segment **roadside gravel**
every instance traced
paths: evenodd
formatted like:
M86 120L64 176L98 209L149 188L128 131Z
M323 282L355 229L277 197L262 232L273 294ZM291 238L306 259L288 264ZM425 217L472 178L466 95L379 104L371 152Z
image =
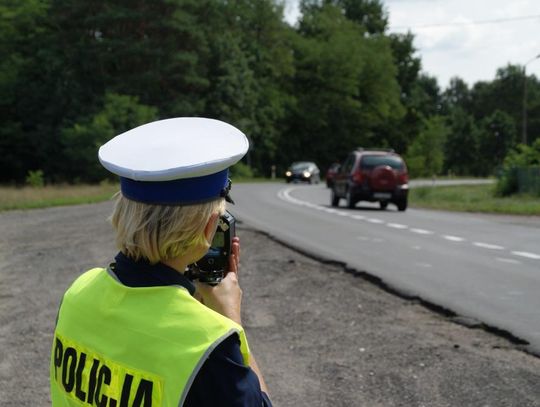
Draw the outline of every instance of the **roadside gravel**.
M240 277L244 293L244 322L251 347L257 357L276 406L386 406L441 407L445 406L540 407L540 359L525 353L507 340L478 329L471 329L454 323L442 315L431 312L416 302L397 297L335 265L322 264L282 245L263 234L240 225L238 231L242 246ZM95 265L107 265L115 254L111 227L105 221L111 209L111 203L0 213L0 406L50 406L48 384L48 359L56 311L63 292L76 276Z

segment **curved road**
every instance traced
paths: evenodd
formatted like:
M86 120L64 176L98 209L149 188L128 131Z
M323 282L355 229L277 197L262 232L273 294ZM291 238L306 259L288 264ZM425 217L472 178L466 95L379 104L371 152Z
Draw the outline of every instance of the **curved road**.
M509 332L530 343L529 349L538 354L540 350L540 217L497 216L411 209L399 213L392 204L387 211L378 210L377 205L360 202L355 209L333 208L329 205L330 193L323 185L234 184L232 194L237 204L230 209L238 220L268 233L283 241L319 257L344 262L350 267L381 278L386 284L409 295L415 295L465 316Z

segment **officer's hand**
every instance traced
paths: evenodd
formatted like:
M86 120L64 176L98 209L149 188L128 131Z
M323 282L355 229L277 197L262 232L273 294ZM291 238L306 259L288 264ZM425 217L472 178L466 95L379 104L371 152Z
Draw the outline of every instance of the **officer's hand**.
M239 237L235 236L232 241L232 254L229 258L229 268L228 272L233 272L238 273L239 264L240 260L240 241Z
M198 295L202 303L217 312L240 324L241 324L241 307L242 291L238 282L238 272L240 249L239 239L236 236L233 240L232 254L229 259L229 270L221 282L217 286L212 286L202 283L197 282L196 286Z

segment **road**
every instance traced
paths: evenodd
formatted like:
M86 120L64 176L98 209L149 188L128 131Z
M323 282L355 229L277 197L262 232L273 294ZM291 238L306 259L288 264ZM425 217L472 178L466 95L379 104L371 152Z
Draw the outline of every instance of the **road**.
M242 222L269 233L278 239L317 257L344 262L350 267L381 278L387 285L407 295L418 296L429 302L446 308L460 315L508 332L516 337L529 343L529 349L536 354L540 353L540 223L540 217L518 217L455 213L427 210L410 209L400 213L392 206L386 211L379 211L376 205L360 203L355 209L333 208L329 205L330 191L322 185L292 185L272 183L268 184L234 184L232 194L237 204L230 210Z
M316 407L348 407L355 406L386 407L419 406L440 407L540 407L540 358L529 355L504 339L478 329L468 329L416 303L388 293L366 280L345 272L340 265L322 264L282 245L247 227L238 227L242 242L240 277L243 293L242 319L252 349L265 376L275 406ZM0 407L49 407L49 361L56 314L64 291L78 275L93 267L109 265L116 253L113 230L106 220L112 210L112 201L96 204L0 213L0 367ZM234 186L238 210L243 204L243 186ZM271 198L285 185L265 186ZM294 196L317 189L290 192Z

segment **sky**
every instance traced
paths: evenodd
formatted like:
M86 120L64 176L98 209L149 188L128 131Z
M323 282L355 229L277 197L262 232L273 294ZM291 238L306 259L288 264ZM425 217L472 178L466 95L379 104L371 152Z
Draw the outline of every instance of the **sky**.
M409 29L415 36L414 44L421 59L423 72L436 77L441 88L445 88L452 77L458 76L470 85L482 80L489 81L495 79L497 69L509 64L526 65L526 72L540 78L540 59L533 59L540 55L540 0L382 0L389 15L389 33L404 33ZM293 25L299 16L298 0L285 0L285 19Z

